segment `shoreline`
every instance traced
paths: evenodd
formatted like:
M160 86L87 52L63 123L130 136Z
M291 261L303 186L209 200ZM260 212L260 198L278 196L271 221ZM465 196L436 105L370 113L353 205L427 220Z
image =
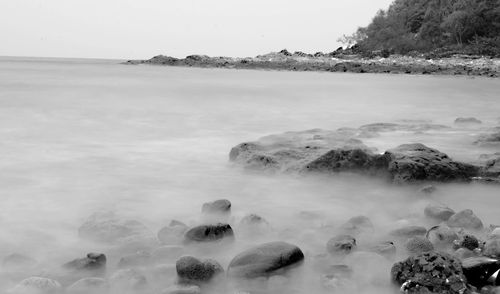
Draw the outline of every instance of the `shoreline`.
M459 55L445 58L433 59L396 55L386 57L364 58L358 55L347 55L317 54L313 55L302 53L297 53L292 54L285 50L279 52L245 58L231 57L211 57L204 55L191 55L182 59L161 55L145 60L129 60L121 64L138 65L142 64L184 67L215 68L242 69L256 69L286 71L340 72L361 73L408 74L415 75L436 75L459 76L479 76L495 78L500 77L500 59L474 56L463 56Z

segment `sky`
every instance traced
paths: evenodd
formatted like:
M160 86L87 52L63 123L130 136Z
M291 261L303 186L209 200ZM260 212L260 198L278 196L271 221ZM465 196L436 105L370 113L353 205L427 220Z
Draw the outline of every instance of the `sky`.
M0 0L0 56L24 56L141 59L160 54L178 57L194 54L206 54L212 56L254 56L283 49L313 53L318 51L331 52L341 45L336 41L340 36L354 32L360 26L366 26L379 9L386 9L393 0L251 0L47 0Z

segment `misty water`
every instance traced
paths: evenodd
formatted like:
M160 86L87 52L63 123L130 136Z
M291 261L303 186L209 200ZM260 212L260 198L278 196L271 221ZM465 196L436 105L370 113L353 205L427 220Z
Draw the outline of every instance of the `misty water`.
M216 260L225 268L236 254L254 245L270 241L285 241L299 246L306 256L303 264L283 275L258 281L242 290L273 293L331 293L336 291L324 288L321 281L322 267L332 264L349 264L354 270L353 277L337 293L387 293L394 290L388 279L392 263L407 256L398 248L397 256L388 259L364 251L378 241L387 240L387 232L405 225L431 226L423 215L423 208L430 202L444 203L457 211L470 207L485 225L499 224L499 186L479 184L439 184L436 192L430 195L419 194L419 185L392 185L377 179L348 175L308 177L251 172L231 164L228 159L229 149L242 142L256 140L265 135L318 128L332 130L344 127L359 127L367 123L420 121L446 125L452 128L422 132L388 132L362 141L381 152L404 143L420 142L446 153L456 160L477 163L480 155L498 152L498 146L483 147L473 144L479 135L500 124L500 81L496 79L438 76L380 75L229 70L119 65L118 61L14 59L2 58L0 66L0 258L16 252L37 259L37 266L15 271L3 267L0 272L0 293L5 292L26 277L39 276L57 279L66 286L62 264L91 252L102 252L108 255L107 277L115 271L119 260L128 250L80 239L77 228L94 212L111 211L124 218L135 219L145 224L154 234L174 218L191 226L205 222L200 209L204 202L225 198L232 202L232 212L228 221L235 230L235 243L208 248L189 247L183 253ZM358 237L358 252L338 261L324 256L326 243L346 220L357 215L367 215L375 226L374 232ZM160 293L175 282L175 259L162 266L157 264L136 267L148 278L149 286L137 293ZM267 220L271 227L252 235L237 231L241 217L251 213L258 214ZM457 126L452 123L458 117L476 117L484 123L472 126ZM236 287L228 283L214 292L236 293Z

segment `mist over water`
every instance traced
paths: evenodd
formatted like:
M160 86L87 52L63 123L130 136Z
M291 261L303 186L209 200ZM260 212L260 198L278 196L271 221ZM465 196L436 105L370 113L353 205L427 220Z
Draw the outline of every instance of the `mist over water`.
M264 291L282 293L284 288L292 293L329 293L320 284L322 262L316 256L325 253L325 243L337 233L337 228L352 216L365 215L373 221L375 231L358 237L359 252L345 260L329 260L328 264L345 263L353 266L355 282L345 288L347 292L366 293L387 293L392 287L389 283L389 271L394 261L405 257L400 251L393 260L362 253L363 249L386 239L386 232L404 225L431 226L423 216L423 209L430 202L442 202L457 211L469 208L487 225L498 224L499 187L479 184L441 184L435 194L424 196L416 192L421 186L392 186L380 180L351 175L307 177L263 174L243 170L230 164L227 157L232 146L270 134L319 128L330 130L379 122L421 121L453 127L419 133L397 131L362 140L365 144L381 152L404 143L420 142L444 152L456 160L477 162L480 154L499 152L498 148L472 145L479 135L498 125L500 84L499 80L458 77L410 76L250 71L119 65L112 62L29 61L0 59L0 241L0 258L15 252L32 256L42 265L32 272L11 274L2 269L0 276L0 292L4 292L26 277L45 274L56 278L60 265L91 252L102 252L108 255L108 272L113 273L122 253L110 247L79 239L78 229L88 216L97 211L112 211L121 216L141 221L155 233L174 218L191 226L202 223L201 207L204 202L225 198L232 202L232 213L229 222L235 230L236 241L222 250L211 248L187 248L187 252L201 258L214 258L225 268L236 254L256 244L269 241L287 241L300 247L306 255L304 264L293 271L289 280L277 278L264 282ZM272 226L268 231L253 235L238 232L238 224L242 217L251 213L259 214ZM484 121L480 126L453 126L454 118L471 116ZM175 269L168 278L152 280L153 294L175 281Z

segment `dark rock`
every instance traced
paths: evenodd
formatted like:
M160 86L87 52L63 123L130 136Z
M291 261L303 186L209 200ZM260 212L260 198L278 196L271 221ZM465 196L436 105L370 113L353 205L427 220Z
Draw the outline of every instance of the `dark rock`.
M454 123L457 124L480 124L483 122L473 117L460 117L456 119Z
M411 255L418 255L423 253L430 252L434 250L434 246L433 245L428 239L421 236L416 236L407 240L405 247L406 251Z
M472 235L466 234L462 236L459 239L454 242L455 246L455 249L464 248L472 251L479 248L480 247L480 243L478 239L474 236Z
M109 279L111 289L117 293L121 293L117 291L122 291L126 293L132 290L141 290L147 287L147 280L145 276L137 270L133 269L122 269L124 270L119 270L112 275Z
M445 249L453 247L455 241L459 239L458 234L451 228L445 225L441 225L430 228L426 235L427 239L437 248L441 249Z
M204 213L223 214L230 213L231 207L231 203L229 200L225 199L221 199L212 202L204 203L202 207L202 212Z
M423 236L427 233L427 229L423 227L419 226L407 226L398 229L392 230L394 231L389 232L389 235L400 238L409 238L417 236Z
M182 242L184 234L189 228L188 226L181 222L174 220L172 220L168 226L166 226L159 230L157 236L161 244L179 244Z
M327 252L334 255L341 254L347 254L356 249L357 245L356 244L356 239L353 237L349 235L340 235L332 238L327 242L326 247Z
M500 276L498 276L498 272L500 269L500 263L497 259L493 259L486 257L471 257L463 260L462 263L463 271L467 279L468 283L480 289L485 286L490 285L496 286L500 284Z
M103 270L106 266L106 262L107 260L105 254L99 253L88 253L86 257L73 260L63 265L66 268L76 270Z
M10 289L8 293L17 294L55 294L62 293L62 287L60 283L54 280L46 278L40 277L32 277L25 279L15 286L14 288Z
M474 214L472 210L468 209L461 211L451 216L447 222L448 226L452 227L456 227L475 231L484 229L483 228L483 224L481 220Z
M304 255L298 247L288 243L282 242L272 242L253 247L237 255L230 263L228 269L228 275L235 277L246 278L251 278L271 276L276 271L297 265L303 261Z
M401 290L407 293L431 293L462 294L467 289L466 278L463 273L461 264L458 260L449 255L435 252L431 252L409 257L404 261L394 264L391 270L391 277L392 281L401 286Z
M426 206L424 210L424 214L428 217L435 219L439 221L447 221L451 216L455 214L455 211L448 207L444 205L440 204L430 204Z
M152 257L150 253L146 251L138 251L138 252L123 257L119 260L118 265L119 268L127 268L131 267L148 265L149 264L153 262Z
M91 277L93 278L84 278L77 281L71 285L66 289L66 293L71 294L86 294L90 293L95 294L103 294L108 293L109 286L106 280L99 278Z
M8 270L17 270L31 268L37 265L38 262L34 259L28 256L16 253L6 256L2 261L2 268Z
M213 260L209 259L201 261L194 257L190 256L184 256L179 259L176 263L176 268L177 274L181 283L193 283L208 282L218 275L223 273L224 271L220 264Z
M220 223L216 225L203 225L195 227L187 231L185 234L184 242L188 243L191 242L207 242L218 241L224 239L234 239L234 234L232 229L229 224L224 224Z

